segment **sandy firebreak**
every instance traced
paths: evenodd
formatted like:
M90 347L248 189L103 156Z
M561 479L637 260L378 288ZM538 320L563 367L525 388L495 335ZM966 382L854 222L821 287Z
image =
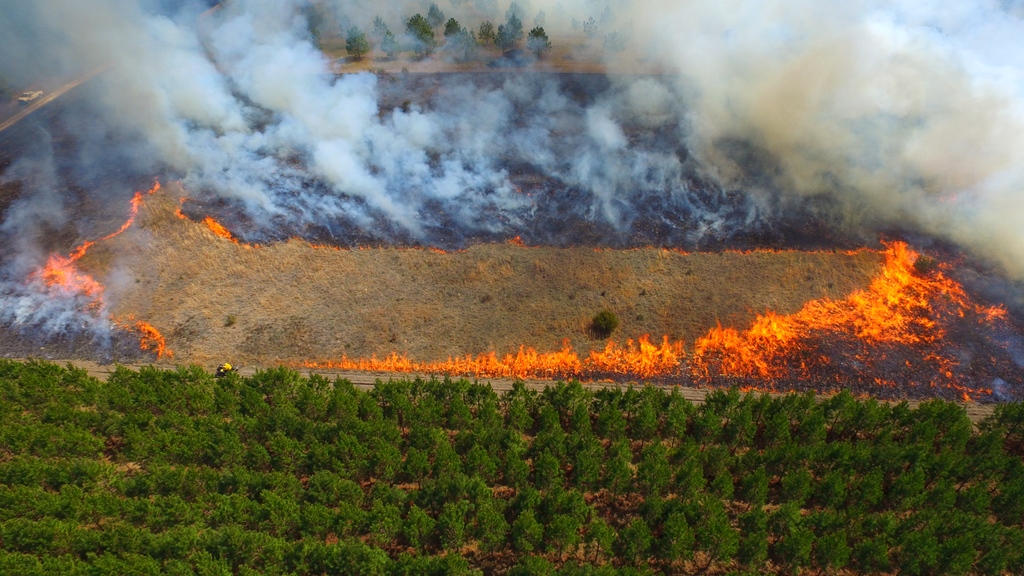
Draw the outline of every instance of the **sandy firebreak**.
M582 355L606 345L590 328L591 318L604 308L616 312L622 323L611 337L620 342L646 334L691 342L718 324L744 329L758 314L770 309L781 314L796 312L809 300L825 297L836 298L866 287L882 266L882 255L875 252L736 252L687 254L658 248L626 250L526 247L512 243L479 245L452 254L426 249L394 248L340 249L313 246L299 239L265 246L247 246L216 236L206 224L185 219L176 213L183 190L172 184L146 199L134 225L121 235L91 248L79 263L82 269L105 284L113 316L142 318L162 332L175 356L164 363L194 363L210 367L224 360L253 367L397 354L423 361L488 352L515 353L523 344L543 352L560 349L565 338Z

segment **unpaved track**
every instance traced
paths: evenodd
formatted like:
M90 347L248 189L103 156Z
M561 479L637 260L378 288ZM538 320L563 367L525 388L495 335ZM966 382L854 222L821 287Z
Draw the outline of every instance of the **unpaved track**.
M66 84L44 96L7 120L0 123L0 133L14 125L32 113L55 100L74 88L107 69L107 66L102 66L91 71L75 80Z
M292 368L304 377L316 374L333 381L340 379L349 380L357 389L370 390L379 382L398 380L442 378L443 376L428 374L315 370L300 368ZM91 361L75 360L51 361L56 364L70 364L87 372L91 376L104 381L120 366L136 371L143 366L155 366L151 364L134 364L126 365L114 364L102 365ZM555 385L558 381L528 379L526 380L464 377L491 386L497 393L509 392L517 381L522 382L527 388L540 391L547 387ZM995 404L961 403L969 419L976 425L994 412ZM677 389L682 397L695 404L702 404L707 396L715 389L663 386L665 390ZM583 383L584 387L591 389L618 388L640 385L636 383L603 381ZM256 373L260 368L248 366L238 368L239 375L250 376ZM921 404L922 400L905 400L909 407L916 408ZM160 369L170 369L167 365L155 365ZM829 395L819 395L819 399L827 399ZM773 394L769 396L780 397L786 394ZM879 400L893 404L899 402ZM454 379L464 378L455 375Z

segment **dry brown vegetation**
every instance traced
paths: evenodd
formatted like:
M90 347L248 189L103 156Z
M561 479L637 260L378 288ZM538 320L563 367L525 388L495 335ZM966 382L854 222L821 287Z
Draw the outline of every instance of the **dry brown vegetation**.
M105 283L114 315L144 319L160 329L175 354L172 362L213 365L225 359L250 366L399 353L423 361L493 351L511 354L524 344L542 351L558 349L566 337L580 353L605 346L587 329L593 315L604 308L614 311L622 321L612 338L620 341L648 334L692 341L717 324L742 328L763 310L792 313L810 299L842 296L867 285L880 268L882 256L873 252L842 253L822 252L683 253L655 248L628 250L522 247L511 244L478 245L454 254L403 248L341 250L313 247L300 239L262 247L246 247L215 236L205 225L175 216L180 191L171 186L168 191L147 198L135 225L119 237L94 247L81 261L82 267Z

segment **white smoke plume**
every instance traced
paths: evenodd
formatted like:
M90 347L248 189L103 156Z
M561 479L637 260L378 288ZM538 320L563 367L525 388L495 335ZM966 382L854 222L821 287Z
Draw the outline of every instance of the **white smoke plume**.
M1017 279L1024 277L1024 88L1024 22L1017 7L996 1L875 1L831 2L787 0L760 2L645 2L637 15L639 26L652 31L652 48L678 72L688 114L690 148L725 181L743 186L752 168L738 164L730 154L730 143L743 142L756 148L780 169L773 183L788 194L830 195L843 201L851 222L896 225L919 229L957 242L996 262Z

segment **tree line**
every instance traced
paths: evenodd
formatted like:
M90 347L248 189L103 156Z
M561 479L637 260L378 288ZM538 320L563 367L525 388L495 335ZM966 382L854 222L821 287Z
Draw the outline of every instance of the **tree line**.
M484 20L477 29L466 28L454 18L446 18L444 13L436 3L431 3L425 16L419 13L403 19L401 32L397 36L379 15L375 17L369 37L364 30L346 21L341 25L347 53L359 59L371 51L370 39L374 40L389 59L394 59L405 48L421 56L427 56L437 48L439 43L438 34L443 37L445 49L463 61L476 57L480 46L494 45L506 53L515 49L524 36L524 25L522 19L522 9L514 1L506 13L506 21L496 27L490 20ZM535 26L525 34L527 48L539 58L553 47L542 24L544 19L542 11L535 19ZM321 19L311 18L310 30L315 44L319 45Z
M573 381L533 391L518 383L508 394L465 380L400 380L360 391L349 383L278 369L218 379L197 367L163 370L118 368L104 383L71 366L0 360L0 573L35 574L647 574L651 573L768 574L820 573L999 574L1024 572L1024 405L1006 404L975 428L961 406L936 400L912 408L841 394L820 400L809 394L772 397L718 389L697 406L674 391L649 387L593 391Z

